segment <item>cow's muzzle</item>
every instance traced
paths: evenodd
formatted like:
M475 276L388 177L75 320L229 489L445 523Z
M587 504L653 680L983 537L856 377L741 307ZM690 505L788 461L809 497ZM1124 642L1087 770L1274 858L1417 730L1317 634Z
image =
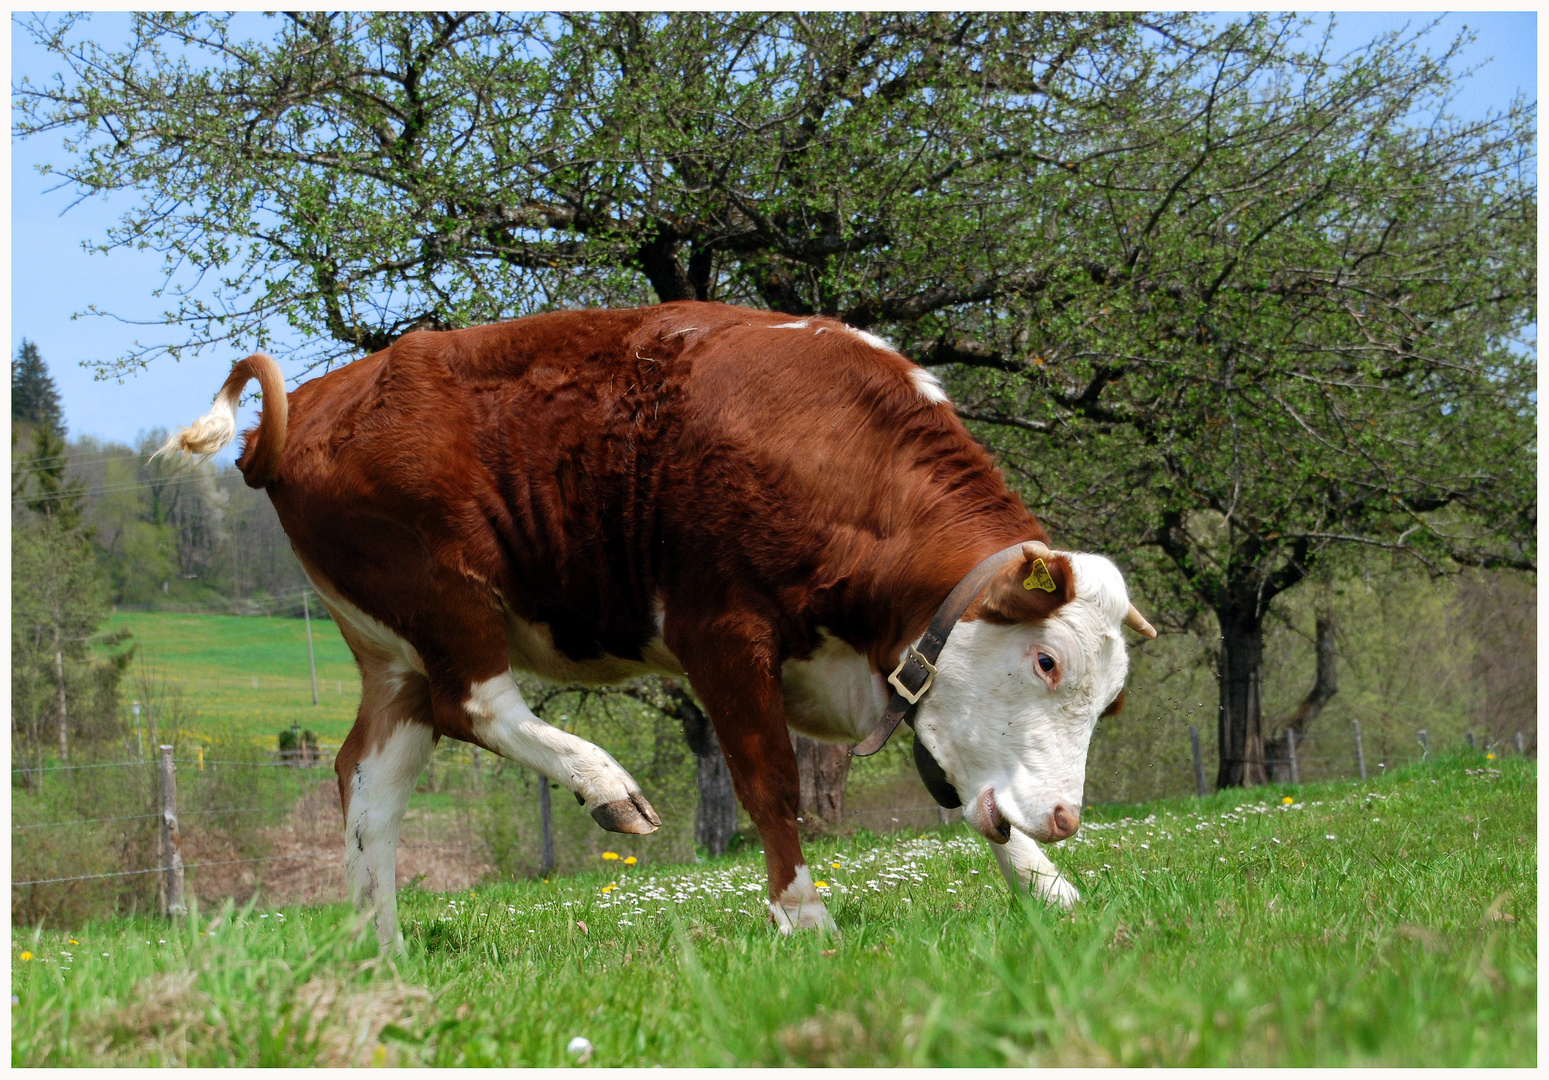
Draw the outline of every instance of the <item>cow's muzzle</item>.
M973 806L965 811L965 819L990 842L999 845L1007 844L1011 837L1011 827L997 806L993 787L986 787L976 800Z

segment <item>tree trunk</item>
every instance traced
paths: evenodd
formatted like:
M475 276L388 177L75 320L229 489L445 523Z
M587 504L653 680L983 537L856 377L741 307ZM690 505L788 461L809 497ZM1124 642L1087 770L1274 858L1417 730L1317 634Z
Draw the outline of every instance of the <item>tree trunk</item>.
M54 656L57 688L57 710L58 732L61 762L65 763L68 759L67 714L66 694L60 624L62 617L56 602L53 632Z
M686 743L697 759L696 783L698 798L695 827L695 841L713 856L725 854L736 828L737 804L730 773L711 724L687 690L674 682L662 680L669 699L670 713L682 723Z
M1334 642L1335 625L1331 614L1323 613L1316 616L1316 671L1314 685L1287 722L1280 736L1266 741L1266 757L1271 777L1278 782L1288 782L1292 779L1289 762L1288 733L1294 731L1298 746L1303 742L1308 727L1337 692L1337 669Z
M791 736L797 759L800 781L800 812L803 824L808 830L835 829L842 825L844 814L844 793L851 761L850 746L818 741L792 732Z
M1262 618L1255 603L1250 602L1245 609L1216 610L1221 633L1221 649L1218 661L1218 762L1217 789L1266 783L1264 743L1261 725L1261 690L1263 637Z

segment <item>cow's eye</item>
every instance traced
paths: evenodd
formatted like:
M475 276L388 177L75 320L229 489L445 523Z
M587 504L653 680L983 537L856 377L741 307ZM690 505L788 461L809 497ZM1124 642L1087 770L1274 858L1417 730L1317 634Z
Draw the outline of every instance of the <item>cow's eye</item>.
M1056 665L1054 659L1048 655L1040 653L1037 661L1040 668L1043 672L1048 673L1053 671Z

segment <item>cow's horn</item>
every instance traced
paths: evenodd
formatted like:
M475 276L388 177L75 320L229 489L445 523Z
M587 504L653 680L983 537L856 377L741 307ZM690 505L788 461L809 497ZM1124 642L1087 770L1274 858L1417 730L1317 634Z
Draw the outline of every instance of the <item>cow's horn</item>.
M1037 558L1049 559L1052 554L1046 544L1036 541L1031 541L1023 543L1022 548L1024 556L1030 559Z
M1157 638L1157 632L1133 604L1130 604L1126 615L1123 623L1149 639Z

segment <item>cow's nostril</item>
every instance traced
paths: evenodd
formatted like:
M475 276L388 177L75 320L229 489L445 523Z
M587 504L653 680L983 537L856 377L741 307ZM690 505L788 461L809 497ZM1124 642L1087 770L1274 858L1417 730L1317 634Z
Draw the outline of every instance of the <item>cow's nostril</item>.
M1051 816L1051 832L1055 840L1063 840L1074 834L1078 830L1080 822L1079 812L1063 805L1056 805L1053 810Z

